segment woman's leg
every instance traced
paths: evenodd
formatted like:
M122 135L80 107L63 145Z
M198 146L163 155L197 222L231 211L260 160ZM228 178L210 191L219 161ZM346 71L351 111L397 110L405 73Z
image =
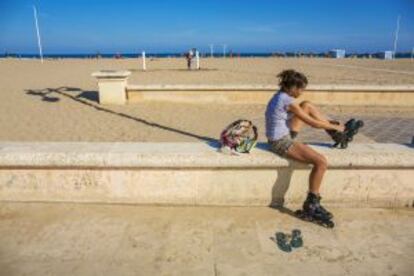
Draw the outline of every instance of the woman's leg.
M315 105L308 101L301 101L300 106L304 111L305 112L312 117L318 120L324 121L328 121L329 123L329 118L320 111ZM293 116L290 123L290 128L292 131L299 132L305 124L301 119L296 116Z
M288 158L291 158L295 160L309 164L313 164L312 170L309 176L309 191L319 196L319 191L324 173L327 169L327 161L325 157L310 147L302 143L294 142L293 146L290 146L286 154Z

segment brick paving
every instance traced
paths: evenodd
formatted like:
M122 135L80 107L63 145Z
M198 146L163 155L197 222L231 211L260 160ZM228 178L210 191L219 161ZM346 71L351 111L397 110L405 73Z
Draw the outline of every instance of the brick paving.
M409 143L412 141L414 134L414 118L407 118L391 117L393 118L370 116L355 116L355 117L364 121L365 125L355 137L355 142L368 143ZM305 128L300 134L300 138L299 140L307 142L326 141L330 141L330 137L323 131L309 128ZM350 118L349 116L342 115L340 116L331 116L338 119L344 122Z

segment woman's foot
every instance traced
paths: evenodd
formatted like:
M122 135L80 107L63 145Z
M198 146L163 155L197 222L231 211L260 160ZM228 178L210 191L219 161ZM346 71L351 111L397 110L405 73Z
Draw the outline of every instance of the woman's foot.
M336 142L338 139L341 133L338 131L336 130L332 130L332 129L330 130L325 130L328 135ZM336 125L340 125L340 122L338 121L333 120L329 120L330 123Z

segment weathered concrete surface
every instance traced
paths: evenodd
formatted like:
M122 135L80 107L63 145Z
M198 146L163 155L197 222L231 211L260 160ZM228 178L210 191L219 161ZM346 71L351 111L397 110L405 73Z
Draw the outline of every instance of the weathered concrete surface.
M121 104L139 102L147 100L157 100L177 102L216 103L223 103L266 104L272 96L279 88L274 85L171 85L132 85L127 83L127 78L132 72L128 71L104 70L92 73L92 76L97 78L99 90L99 102L102 104ZM408 85L385 86L375 85L340 85L326 84L324 85L310 85L307 89L308 92L302 96L301 100L309 100L318 104L327 105L336 105L340 103L345 106L349 105L354 106L414 106L414 85Z
M293 163L270 152L267 143L260 143L251 153L238 156L231 156L218 152L218 143L214 141L210 143L175 142L157 143L146 142L134 143L129 142L119 143L99 142L95 143L83 142L0 142L0 167L66 167L73 168L80 167L93 168L97 167L108 168L210 168L218 169L229 168L274 168L298 166L298 162ZM414 150L410 145L396 144L351 144L346 150L330 148L328 144L310 145L315 149L327 156L331 168L353 167L358 168L414 168Z
M111 104L122 105L126 103L127 97L126 92L127 78L132 73L128 71L106 70L102 70L92 74L93 77L97 78L98 82L99 92L99 104Z
M193 84L189 85L177 84L165 84L139 85L129 84L128 89L134 90L151 91L155 90L174 91L260 91L264 90L269 91L277 91L280 87L277 85L255 84L247 85L223 84L219 85L203 84ZM308 91L350 91L379 92L402 92L400 91L414 92L414 85L369 85L347 84L343 85L335 84L309 84L306 89Z
M267 104L273 95L279 88L273 85L198 85L127 85L128 102L132 103L150 100L158 100L174 102L220 103L259 104ZM339 103L345 106L414 106L414 86L410 85L390 86L368 85L310 85L300 100L309 100L317 104L326 105L336 105Z
M0 203L0 275L14 276L19 275L43 276L48 275L246 275L395 275L412 275L414 260L414 209L387 210L381 209L331 209L335 215L336 227L332 230L298 220L290 215L271 208L165 207L155 207L78 204ZM288 254L280 251L271 239L278 230L289 234L295 228L301 229L304 237L304 247Z
M262 144L249 155L230 156L219 153L215 144L191 143L1 143L0 148L0 201L59 201L152 204L261 206L286 204L296 206L302 202L306 193L309 170L309 166L279 158ZM333 149L322 146L312 146L327 156L330 168L325 177L322 192L328 205L346 206L397 207L413 207L414 191L414 153L413 148L407 145L387 144L351 144L347 150Z

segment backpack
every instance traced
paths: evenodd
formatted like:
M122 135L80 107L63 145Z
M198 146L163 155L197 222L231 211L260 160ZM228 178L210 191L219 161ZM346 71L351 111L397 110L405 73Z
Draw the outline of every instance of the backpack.
M235 121L229 125L221 132L220 139L221 146L220 151L226 153L234 154L238 155L238 153L249 153L256 145L258 137L257 127L250 121L245 119L240 119Z

